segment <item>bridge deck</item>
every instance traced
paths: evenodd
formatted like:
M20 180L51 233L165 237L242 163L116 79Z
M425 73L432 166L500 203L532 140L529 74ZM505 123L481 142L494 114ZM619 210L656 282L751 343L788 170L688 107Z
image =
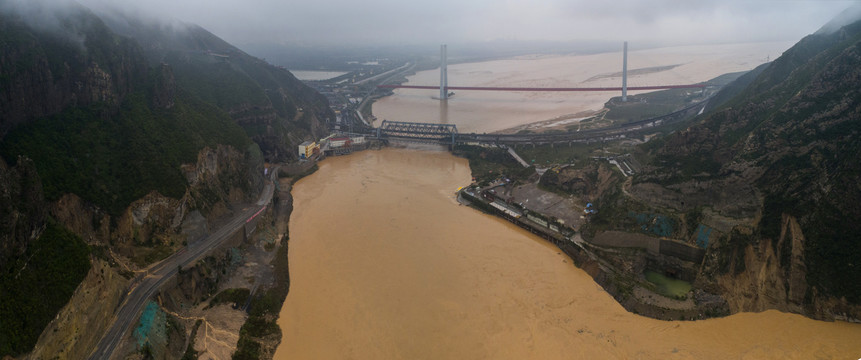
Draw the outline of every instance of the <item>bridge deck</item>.
M594 87L560 88L543 88L521 87L478 87L456 86L447 86L447 90L487 91L512 91L535 92L602 92L606 91L615 92L623 91L623 87ZM687 85L665 85L643 86L637 86L627 87L627 91L650 90L675 89L698 88L703 88L707 85L701 84L691 84ZM407 89L421 89L438 90L440 86L406 85L378 85L377 88L392 89L402 88Z
M452 124L443 124L404 122L384 120L377 130L377 138L393 138L411 140L441 142L439 143L453 144L458 133L456 125Z
M375 137L382 140L391 139L436 143L448 145L467 143L500 144L514 145L519 144L546 144L602 141L623 138L630 134L647 131L653 131L654 128L679 122L699 114L708 102L709 98L671 113L653 118L635 121L615 127L594 129L575 132L559 133L503 134L458 133L456 124L421 123L401 122L384 120L377 129L369 128L362 135Z

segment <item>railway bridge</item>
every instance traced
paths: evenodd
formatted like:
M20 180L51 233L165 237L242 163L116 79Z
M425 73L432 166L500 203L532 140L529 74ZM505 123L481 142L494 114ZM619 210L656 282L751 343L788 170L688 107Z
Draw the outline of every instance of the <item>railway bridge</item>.
M399 140L415 142L434 143L449 145L453 145L457 143L458 130L455 124L416 123L412 122L404 122L384 120L375 131L376 138L383 140Z
M405 122L384 120L378 128L369 128L363 131L363 135L386 141L393 140L413 142L430 143L452 146L459 144L520 145L565 144L595 142L621 139L631 135L647 132L654 132L656 128L674 124L690 119L703 112L708 103L707 99L671 113L656 117L627 123L619 126L563 133L503 134L458 133L456 124L423 123Z

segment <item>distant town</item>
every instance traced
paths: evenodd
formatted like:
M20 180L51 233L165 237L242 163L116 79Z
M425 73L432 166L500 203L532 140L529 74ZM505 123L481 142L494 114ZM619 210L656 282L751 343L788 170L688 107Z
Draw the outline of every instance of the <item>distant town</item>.
M360 63L356 61L349 61L346 65L359 68L348 72L324 70L302 71L294 71L299 74L319 73L324 74L330 73L338 76L321 80L310 80L297 75L297 78L326 97L336 116L335 122L329 126L334 130L344 132L355 132L361 128L371 126L376 119L370 112L370 105L374 100L389 94L392 90L384 89L378 89L376 85L403 82L406 76L416 71L416 61L401 59L377 59Z

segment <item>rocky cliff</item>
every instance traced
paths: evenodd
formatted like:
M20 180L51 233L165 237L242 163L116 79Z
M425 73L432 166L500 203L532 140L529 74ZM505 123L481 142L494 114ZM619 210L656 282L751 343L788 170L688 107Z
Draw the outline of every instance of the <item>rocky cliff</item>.
M118 10L103 9L101 14L110 28L116 32L136 40L141 46L151 65L169 64L174 71L177 84L202 99L217 106L231 116L261 148L269 161L296 159L295 147L304 140L322 137L328 129L326 122L335 118L325 97L305 85L286 70L249 55L197 25L143 19Z
M48 6L38 1L24 4L39 11L17 11L14 4L0 4L0 174L0 227L0 293L26 301L26 307L11 301L0 307L0 356L22 354L30 350L46 325L53 329L38 341L46 346L36 356L69 356L76 359L93 345L86 329L102 329L133 274L205 235L236 208L255 200L263 187L263 159L284 160L293 155L296 143L322 134L329 111L325 100L285 71L246 54L197 26L185 25L175 29L125 16L126 27L117 26L117 16L108 18L72 2ZM31 301L34 296L47 293L50 301Z
M662 231L651 234L678 239L706 249L695 284L725 297L733 311L758 311L773 308L825 319L861 319L861 249L856 225L861 219L861 141L861 21L831 31L809 35L769 65L744 78L720 97L729 100L700 118L694 126L642 146L644 170L623 186L624 197L610 191L598 197L604 206L587 230L594 232L616 229L649 232L661 225ZM590 175L580 174L583 189L589 189ZM561 187L576 185L578 180L557 181Z
M41 181L31 160L23 158L18 161L18 166L10 168L4 161L0 160L0 204L0 265L4 265L26 252L29 243L37 238L44 228L46 220L47 212L41 186Z
M86 106L98 104L115 107L139 84L143 82L147 72L147 65L139 60L143 55L139 46L130 39L113 34L100 19L82 7L70 7L62 25L55 28L29 25L34 19L14 13L0 12L0 71L0 139L16 125L58 113L71 106ZM97 53L88 49L101 49Z

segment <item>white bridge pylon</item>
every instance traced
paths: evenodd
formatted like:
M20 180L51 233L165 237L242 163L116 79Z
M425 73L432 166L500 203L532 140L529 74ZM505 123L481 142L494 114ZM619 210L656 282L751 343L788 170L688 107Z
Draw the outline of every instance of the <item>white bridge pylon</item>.
M440 48L441 59L440 72L440 100L447 100L448 96L447 68L447 45L443 44Z

